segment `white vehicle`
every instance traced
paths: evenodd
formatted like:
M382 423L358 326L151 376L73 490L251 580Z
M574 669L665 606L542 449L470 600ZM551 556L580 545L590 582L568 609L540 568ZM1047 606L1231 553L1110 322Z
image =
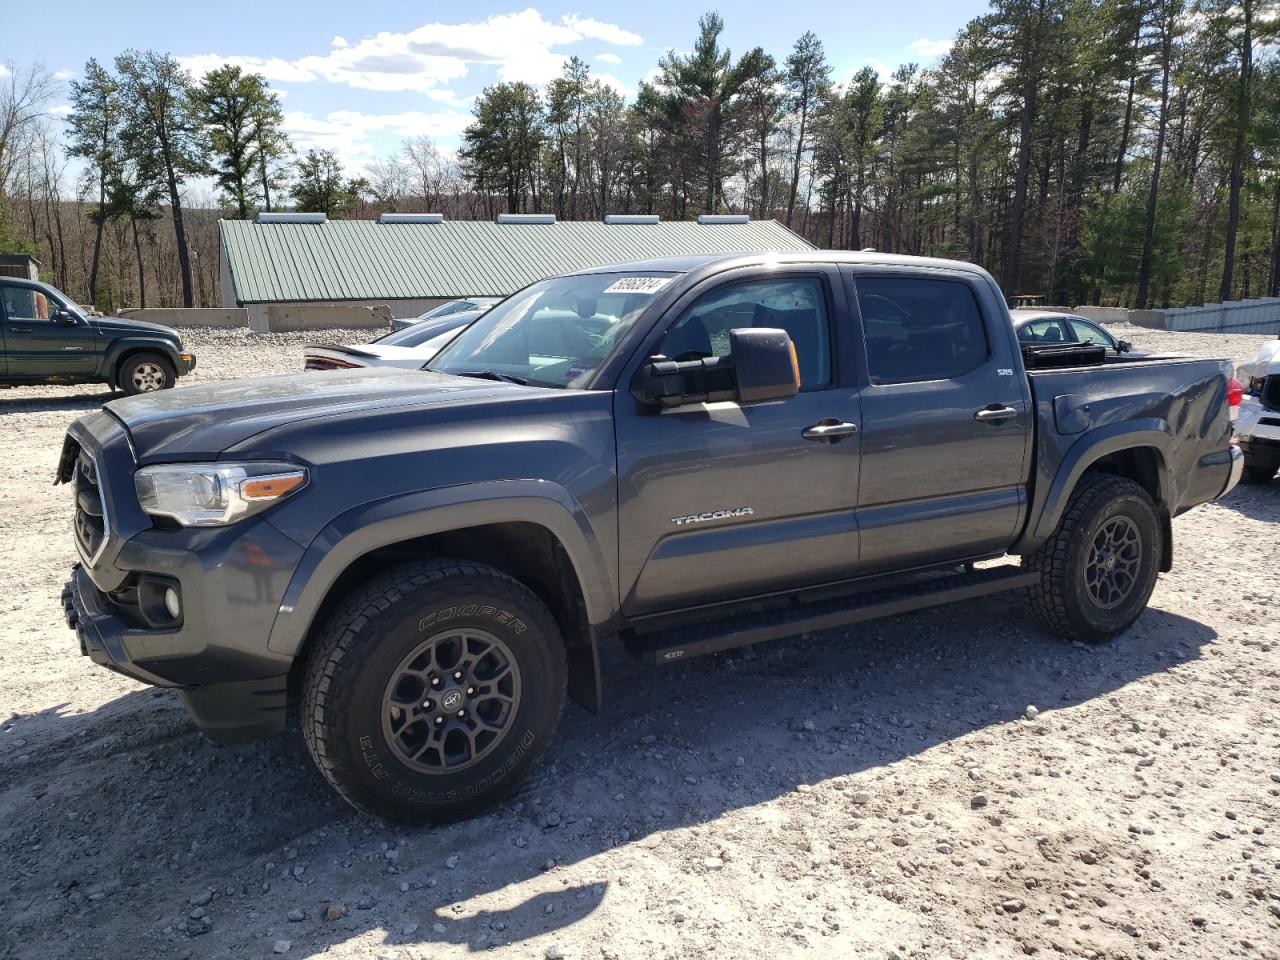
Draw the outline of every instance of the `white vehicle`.
M1235 423L1236 436L1246 458L1241 482L1259 484L1270 482L1280 468L1280 338L1264 344L1253 359L1237 367L1237 375L1244 385L1244 394Z
M441 319L463 312L484 311L501 302L502 297L469 297L446 302L421 315L411 318L401 318L393 319L391 326L393 332L404 329L422 322Z
M432 358L464 328L486 311L481 309L453 313L436 320L425 321L386 335L368 344L345 345L314 343L305 345L304 366L306 370L329 370L368 367L386 367L408 369L419 369Z

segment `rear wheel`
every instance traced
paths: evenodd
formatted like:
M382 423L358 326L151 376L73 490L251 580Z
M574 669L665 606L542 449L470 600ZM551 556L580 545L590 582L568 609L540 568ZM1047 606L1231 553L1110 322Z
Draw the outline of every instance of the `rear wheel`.
M152 392L173 387L177 379L173 366L167 358L158 353L139 353L128 357L120 366L117 378L117 386L129 395Z
M1131 626L1145 608L1154 589L1163 545L1163 532L1153 500L1143 488L1129 479L1099 474L1085 478L1073 494L1057 530L1024 564L1040 573L1040 581L1028 590L1031 606L1049 629L1071 640L1093 643L1107 640Z
M374 579L339 607L324 626L305 667L300 718L309 751L326 778L355 807L392 823L454 818L507 793L522 781L552 741L563 708L567 676L565 649L555 621L540 600L518 581L491 567L459 560L409 563Z

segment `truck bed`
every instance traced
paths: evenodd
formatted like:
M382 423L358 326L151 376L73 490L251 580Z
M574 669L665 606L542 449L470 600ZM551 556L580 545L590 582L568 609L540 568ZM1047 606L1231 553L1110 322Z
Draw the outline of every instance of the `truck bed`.
M1159 499L1172 516L1221 494L1230 473L1230 423L1226 394L1233 369L1231 361L1167 355L1135 358L1111 357L1101 364L1026 371L1036 412L1034 419L1036 461L1031 479L1031 505L1027 530L1029 536L1046 534L1042 525L1059 487L1071 484L1098 456L1109 456L1108 439L1114 437L1116 449L1134 447L1136 437L1154 450L1155 475L1151 480L1159 489Z

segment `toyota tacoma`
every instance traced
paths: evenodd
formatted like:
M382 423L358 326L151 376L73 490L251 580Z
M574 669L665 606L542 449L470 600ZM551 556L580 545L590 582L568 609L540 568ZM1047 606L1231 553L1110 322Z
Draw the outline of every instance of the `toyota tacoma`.
M533 283L481 316L420 371L359 370L267 377L115 400L69 427L56 478L74 487L74 535L80 558L62 600L85 655L132 678L176 689L199 727L217 741L278 735L294 710L316 765L351 805L391 821L452 817L514 788L551 743L567 695L592 711L602 708L600 649L613 643L654 664L1018 588L1051 633L1085 643L1104 642L1132 625L1173 560L1172 517L1231 490L1243 466L1228 415L1229 362L1188 357L1132 358L1086 344L1019 344L1001 290L984 270L962 263L877 254L704 255L605 267Z

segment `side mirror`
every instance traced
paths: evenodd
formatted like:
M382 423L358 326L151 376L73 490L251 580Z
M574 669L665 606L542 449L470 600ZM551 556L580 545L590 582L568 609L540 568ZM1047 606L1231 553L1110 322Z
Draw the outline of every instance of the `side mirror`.
M75 314L65 308L60 308L55 310L51 318L56 325L65 326L75 326L78 320Z
M800 383L798 363L789 335L781 329L763 328L744 328L729 331L730 353L728 357L714 357L685 361L675 361L659 356L647 361L638 373L632 389L633 395L642 402L670 407L709 402L730 401L747 404L786 399L797 394Z
M746 404L791 398L798 392L801 380L797 355L792 341L784 330L773 328L747 328L730 330L730 353L734 363L734 375L738 402Z
M1129 341L1123 340L1117 340L1117 350L1121 353L1127 353L1132 349L1132 345Z

